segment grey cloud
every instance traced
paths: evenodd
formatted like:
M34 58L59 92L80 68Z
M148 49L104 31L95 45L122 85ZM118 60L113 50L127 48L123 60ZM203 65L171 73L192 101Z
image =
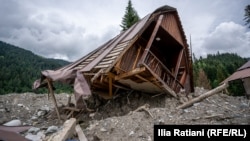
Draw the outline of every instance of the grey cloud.
M50 1L45 0L39 1L21 0L23 1L11 0L0 0L0 15L1 19L0 26L0 40L5 41L32 51L37 54L47 57L56 58L61 58L73 61L81 57L117 35L120 31L119 25L124 14L127 1L123 1L111 0L107 2L102 0L96 0L95 2L84 0L77 0L70 2L66 0ZM190 35L192 35L192 41L193 51L197 56L212 52L215 46L226 46L219 40L229 40L234 36L225 36L222 31L224 30L219 23L231 21L235 23L242 24L241 19L242 13L247 0L242 0L242 2L234 1L228 3L228 0L214 1L196 1L190 0L184 1L169 0L167 4L165 0L156 1L152 0L145 2L145 0L132 1L134 6L141 18L142 18L160 6L165 5L169 5L177 8L188 40ZM248 46L250 41L246 42L246 37L250 35L244 28L243 34L237 33L244 43L236 50L243 49L247 43ZM247 51L239 51L240 55Z
M217 26L214 31L209 34L204 40L204 42L202 46L207 53L213 54L219 51L221 53L227 52L232 53L236 53L244 57L249 57L250 51L249 49L250 45L250 32L247 32L246 27L244 27L241 25L237 24L233 22L224 22Z

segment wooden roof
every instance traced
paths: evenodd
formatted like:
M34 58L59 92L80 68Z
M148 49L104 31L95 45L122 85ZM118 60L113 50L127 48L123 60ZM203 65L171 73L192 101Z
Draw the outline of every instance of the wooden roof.
M165 13L172 12L175 16L172 18L176 18L176 25L180 30L180 32L177 38L178 41L185 46L188 47L185 35L178 15L176 9L172 7L166 5L157 9L152 13L146 16L131 27L127 30L121 33L112 39L108 41L96 49L85 56L74 62L60 69L58 69L58 71L69 70L79 70L82 72L88 72L96 69L96 70L101 68L105 70L105 72L108 72L119 58L131 45L142 33L152 21L156 15L159 15ZM172 33L171 29L166 29L173 35L171 36L176 36L176 33Z

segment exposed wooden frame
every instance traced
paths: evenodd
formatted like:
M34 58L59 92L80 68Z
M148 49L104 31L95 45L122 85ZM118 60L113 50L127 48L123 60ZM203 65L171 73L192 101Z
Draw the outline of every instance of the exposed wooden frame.
M115 80L119 80L123 78L138 74L145 71L147 69L144 67L139 67L141 68L137 68L132 70L128 72L123 73L117 76L115 76Z
M151 47L156 35L159 28L161 24L162 20L164 16L162 15L160 15L157 21L157 23L153 31L153 33L152 33L150 38L147 44L143 54L141 58L140 63L137 64L142 64L146 58L147 55L150 49L150 47Z
M175 90L174 92L171 88L170 89L168 85L165 85L167 84L163 81L162 80L157 74L154 74L156 73L152 71L147 65L143 63L143 64L147 69L148 70L149 70L154 77L159 81L160 81L161 85L162 83L161 87L163 88L163 92L164 90L165 92L170 94L175 97L177 97L176 92L175 94Z
M91 79L92 84L94 81L95 80L103 73L103 69L101 69L96 73L95 74Z

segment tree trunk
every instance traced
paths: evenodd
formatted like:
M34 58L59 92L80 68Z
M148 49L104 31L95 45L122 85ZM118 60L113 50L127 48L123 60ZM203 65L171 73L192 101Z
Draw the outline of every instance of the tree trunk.
M225 83L209 91L204 94L200 95L200 96L193 99L177 107L177 109L181 109L186 108L190 106L194 103L198 102L204 99L217 93L228 87L228 83Z

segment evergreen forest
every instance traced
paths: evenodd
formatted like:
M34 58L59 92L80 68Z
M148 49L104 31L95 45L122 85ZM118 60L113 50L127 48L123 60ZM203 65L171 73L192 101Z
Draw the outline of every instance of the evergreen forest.
M40 78L41 72L42 70L46 70L48 69L52 70L63 66L67 64L69 64L69 62L62 60L54 59L50 59L46 58L36 55L30 51L14 46L4 42L0 41L0 94L17 93L30 92L34 91L32 89L32 85L35 80ZM69 91L70 89L67 87L61 84L56 84L57 92ZM41 92L47 92L46 89L42 89L38 91Z
M202 88L210 89L214 88L220 85L220 83L232 74L240 67L244 64L250 59L248 58L243 58L236 54L232 53L219 53L219 52L216 54L208 54L206 58L204 58L200 57L199 59L194 56L196 55L193 55L193 66L194 80L195 86L204 87ZM232 95L244 95L245 91L241 82L241 80L238 81L230 82L229 89L228 93Z

